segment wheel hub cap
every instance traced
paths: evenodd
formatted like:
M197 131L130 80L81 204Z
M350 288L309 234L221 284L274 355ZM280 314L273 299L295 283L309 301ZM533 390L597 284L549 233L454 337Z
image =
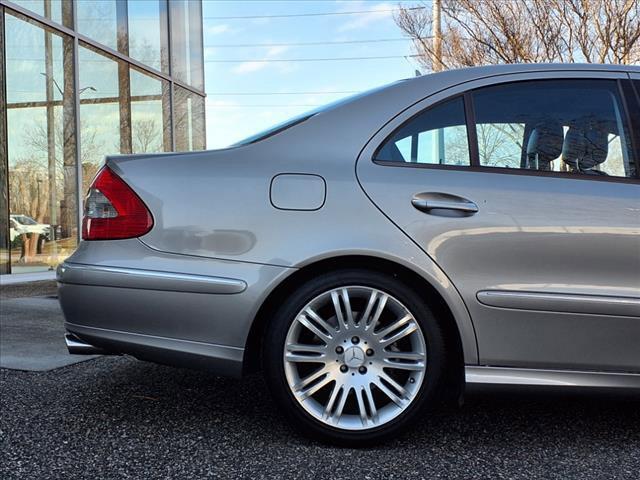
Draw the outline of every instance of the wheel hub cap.
M427 358L426 343L419 324L405 306L392 296L375 288L360 286L349 286L332 290L317 296L300 311L291 325L287 334L283 358L287 382L292 394L304 410L320 421L330 426L347 430L362 430L380 426L390 421L408 408L421 388L426 372Z
M353 346L345 350L344 357L344 361L347 366L351 368L357 368L361 366L365 363L365 353L359 346Z

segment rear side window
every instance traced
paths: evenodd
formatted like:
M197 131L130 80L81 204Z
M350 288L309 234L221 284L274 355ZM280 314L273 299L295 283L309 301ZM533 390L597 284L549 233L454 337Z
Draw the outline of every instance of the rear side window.
M458 97L437 105L422 112L407 122L390 137L378 150L374 156L374 160L381 161L440 165L470 165L470 158L463 98Z
M626 111L617 80L568 79L564 80L542 80L507 83L480 88L442 102L419 113L396 130L376 151L373 160L406 164L495 168L581 175L593 178L614 177L630 178L638 176L627 112L634 118L634 94L629 87L625 97L631 110ZM633 83L638 88L638 80Z
M631 177L635 175L635 166L631 154L630 136L616 82L604 80L568 80L564 81L538 81L514 83L484 88L472 92L478 145L479 166L488 167L516 168L532 170L562 172L589 175Z

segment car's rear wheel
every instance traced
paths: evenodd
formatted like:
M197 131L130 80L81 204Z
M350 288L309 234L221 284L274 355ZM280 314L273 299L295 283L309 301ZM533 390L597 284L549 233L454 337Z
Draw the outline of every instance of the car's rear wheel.
M444 344L441 331L437 321L416 292L393 276L362 270L349 270L325 274L305 283L288 299L275 316L266 336L264 354L265 371L273 394L285 413L303 432L324 440L356 446L382 440L407 428L415 418L434 398L443 366Z

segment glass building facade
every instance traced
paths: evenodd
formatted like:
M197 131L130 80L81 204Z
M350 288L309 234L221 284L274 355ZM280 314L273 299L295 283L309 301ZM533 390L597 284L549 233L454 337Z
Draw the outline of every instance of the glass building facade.
M79 240L83 197L106 154L198 150L205 149L202 6L198 0L0 0L0 273L31 272L53 268L74 250Z

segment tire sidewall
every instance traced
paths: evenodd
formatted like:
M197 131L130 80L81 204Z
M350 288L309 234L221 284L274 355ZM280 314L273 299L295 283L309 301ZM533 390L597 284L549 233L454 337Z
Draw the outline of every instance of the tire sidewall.
M409 428L416 416L430 404L436 396L444 363L444 343L441 330L435 317L416 291L395 276L382 273L354 269L328 273L315 278L305 283L288 298L274 316L267 330L264 343L263 356L263 366L269 387L274 398L288 418L305 433L324 441L351 446L365 445L383 440ZM421 387L407 409L396 417L383 425L366 430L348 431L329 426L316 419L301 406L291 391L286 378L283 354L286 338L290 327L298 313L313 299L324 292L343 286L362 286L374 288L393 296L409 310L421 328L427 348L427 367Z

